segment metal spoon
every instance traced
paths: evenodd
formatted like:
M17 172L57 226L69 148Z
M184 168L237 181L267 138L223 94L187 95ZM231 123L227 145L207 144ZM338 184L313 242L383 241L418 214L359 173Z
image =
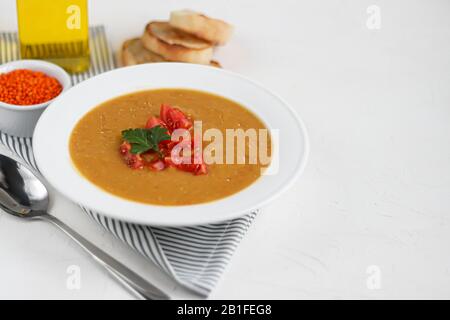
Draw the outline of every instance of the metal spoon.
M6 212L20 218L29 219L38 219L50 222L58 227L69 236L112 274L136 294L143 299L156 300L170 299L167 295L131 270L91 243L65 224L47 212L49 201L48 191L44 185L31 171L21 164L10 158L0 154L0 208Z

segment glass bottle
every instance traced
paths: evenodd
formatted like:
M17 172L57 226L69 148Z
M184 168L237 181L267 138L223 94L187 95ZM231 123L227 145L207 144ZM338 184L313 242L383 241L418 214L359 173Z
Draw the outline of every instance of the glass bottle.
M90 65L89 37L88 18L88 9L87 0L17 0L17 8L19 32L20 46L21 55L22 59L40 59L50 61L59 65L71 73L76 73L86 71Z

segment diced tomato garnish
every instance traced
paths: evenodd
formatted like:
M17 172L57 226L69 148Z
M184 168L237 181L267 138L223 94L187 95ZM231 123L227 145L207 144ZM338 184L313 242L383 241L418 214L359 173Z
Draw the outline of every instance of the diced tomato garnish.
M172 162L171 156L166 156L165 158L164 156L164 161L167 167L168 166L176 167L176 166L173 161Z
M149 168L155 171L160 171L165 169L166 167L165 163L161 160L157 160L149 164Z
M187 136L183 136L177 141L166 140L159 143L159 153L157 154L153 151L138 155L131 153L131 144L125 141L121 145L119 150L124 160L131 169L143 169L145 166L154 171L160 171L170 166L178 169L184 171L199 175L207 174L207 165L204 163L201 150L194 150L195 144L192 137L192 132L186 131ZM163 103L160 110L160 117L152 117L148 119L145 128L150 129L158 125L167 129L167 134L170 135L177 129L183 129L188 130L192 128L193 124L191 120L179 109ZM186 155L188 161L190 157L190 163L185 163L172 159L172 150L177 147L182 148L186 143L190 144L191 150L191 155ZM181 161L184 156L180 155Z
M196 175L200 175L207 174L207 168L205 164L181 164L176 166L179 169L183 171L190 172Z
M142 169L144 166L144 161L140 155L136 155L131 153L130 150L131 150L131 146L129 143L125 142L123 143L122 143L119 150L125 161L128 166L133 169Z
M171 131L178 129L188 129L192 128L192 122L182 111L177 108L169 106L170 105L162 104L160 111L160 118L167 126Z
M129 166L133 169L143 169L144 167L144 162L142 158L138 155L130 154L131 155L127 158L126 159L128 166Z
M173 108L169 110L169 117L173 124L172 125L173 130L178 129L190 129L192 126L192 122L187 118L183 112L176 108Z
M160 110L160 118L163 122L167 124L168 122L168 113L171 108L170 106L166 104L162 104Z
M168 142L166 146L167 146L168 151L171 151L178 143L179 142L171 141L169 142ZM170 155L170 152L169 153Z
M146 124L145 128L150 129L154 127L159 125L164 127L165 125L163 121L159 118L155 117L150 117L152 118L149 118Z
M197 166L195 174L198 175L200 175L207 174L208 170L207 172L207 167L205 163L203 163Z
M203 158L200 154L196 160L195 155L192 151L191 154L190 159L188 158L189 162L186 162L184 158L179 156L178 157L175 161L171 157L170 161L174 167L175 167L183 171L190 172L196 175L197 175L207 174L207 165L203 162ZM172 157L174 156L172 153ZM165 161L168 162L168 160Z
M129 153L131 149L131 145L127 142L123 142L120 147L120 153L123 155L125 155Z

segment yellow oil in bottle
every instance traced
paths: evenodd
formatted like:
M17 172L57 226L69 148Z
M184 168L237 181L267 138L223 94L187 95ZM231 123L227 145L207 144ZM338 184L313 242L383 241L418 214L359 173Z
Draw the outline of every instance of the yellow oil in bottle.
M88 22L88 9L87 0L17 0L17 7L21 55L22 59L40 59L50 61L59 65L69 72L74 73L86 71L90 65L89 35Z

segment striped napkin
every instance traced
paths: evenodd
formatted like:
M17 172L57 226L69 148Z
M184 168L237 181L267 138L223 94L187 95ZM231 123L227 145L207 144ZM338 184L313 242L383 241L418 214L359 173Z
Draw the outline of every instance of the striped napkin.
M250 213L240 218L220 223L190 227L156 227L132 224L107 217L80 206L86 213L107 230L149 259L185 287L190 289L202 296L207 297L216 284L255 216L257 212ZM113 55L106 38L105 30L103 26L90 27L91 69L85 73L71 76L74 85L95 75L115 68ZM0 142L21 158L30 166L37 170L32 150L32 139L13 137L0 132ZM17 33L0 33L0 64L19 59L20 60Z

